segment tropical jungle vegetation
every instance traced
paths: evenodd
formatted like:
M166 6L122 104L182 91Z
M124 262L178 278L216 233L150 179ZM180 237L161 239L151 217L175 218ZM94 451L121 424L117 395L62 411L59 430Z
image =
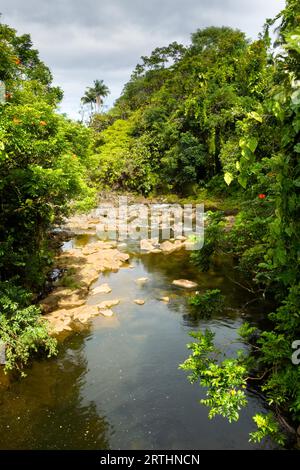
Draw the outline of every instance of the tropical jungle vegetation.
M55 353L55 343L48 336L36 303L44 288L53 258L49 232L54 223L74 210L86 210L95 204L97 192L104 190L130 191L150 197L161 195L177 200L209 201L213 208L203 250L193 254L191 261L205 271L216 253L230 253L236 261L236 267L248 280L250 290L262 299L273 299L274 311L267 314L265 331L258 330L256 326L245 324L239 334L248 345L247 351L224 360L215 347L213 334L208 331L195 333L190 356L181 368L191 371L191 381L200 381L207 389L207 398L201 402L209 408L209 416L221 415L232 421L239 419L239 410L247 404L246 390L250 383L265 397L271 414L254 416L258 429L250 438L256 442L269 435L283 445L287 431L294 440L300 421L300 368L291 362L293 341L300 339L299 228L300 80L300 5L298 0L287 0L285 8L276 19L268 20L259 38L251 41L240 30L227 27L211 27L194 32L188 47L175 43L155 49L149 57L142 57L120 97L107 113L102 110L103 98L110 92L102 81L97 81L85 93L81 103L90 107L88 125L74 122L56 111L63 92L52 84L51 72L40 59L28 35L19 36L8 25L0 24L0 79L6 86L5 102L0 105L0 307L0 331L8 349L8 368L21 367L29 360L30 353L44 350L50 355ZM223 209L226 204L239 210L233 230L224 231ZM215 299L218 309L222 303L218 291L193 298L193 307L205 307L205 303ZM272 34L275 27L275 44Z

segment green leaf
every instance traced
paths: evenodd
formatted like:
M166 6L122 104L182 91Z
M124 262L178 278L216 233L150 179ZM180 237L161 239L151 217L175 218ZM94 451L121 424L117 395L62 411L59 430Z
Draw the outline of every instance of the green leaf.
M294 146L294 150L296 153L300 153L300 145L298 142L298 144Z
M245 151L249 150L253 153L254 153L258 145L258 139L254 137L250 138L245 139L245 138L240 139L239 146Z
M239 176L238 181L241 186L245 189L246 189L247 185L247 178L244 176Z
M261 123L263 122L263 119L261 115L256 112L250 112L248 115L248 117L252 118Z
M234 178L232 174L228 172L226 172L224 176L224 179L227 185L230 186Z
M242 151L242 155L246 160L251 161L253 160L254 155L252 151L247 147L245 147Z
M254 153L258 145L258 141L257 139L253 137L254 138L250 138L247 143L248 148Z

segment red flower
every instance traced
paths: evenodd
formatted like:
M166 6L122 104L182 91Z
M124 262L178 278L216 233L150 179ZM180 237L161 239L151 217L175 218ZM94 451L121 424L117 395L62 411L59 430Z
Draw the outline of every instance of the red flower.
M264 194L260 194L258 195L259 199L263 200L266 199L267 196Z

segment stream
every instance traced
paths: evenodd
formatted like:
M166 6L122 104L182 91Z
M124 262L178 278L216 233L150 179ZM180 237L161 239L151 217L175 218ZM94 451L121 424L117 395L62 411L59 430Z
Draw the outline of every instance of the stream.
M237 339L237 331L244 321L259 323L263 315L263 307L252 302L247 309L241 307L252 297L234 282L239 278L229 259L219 259L208 273L200 273L190 262L190 254L183 250L170 255L158 254L138 255L129 244L123 249L131 254L130 266L102 274L93 287L107 282L112 290L111 294L89 297L88 304L97 304L100 300L118 298L122 302L113 309L115 314L112 318L98 317L91 320L89 326L69 336L60 344L58 357L50 359L34 360L26 378L13 382L0 396L0 449L196 449L248 449L261 447L249 443L249 432L254 430L253 415L265 409L260 399L249 393L249 402L238 423L230 424L223 418L208 419L208 409L198 403L206 395L199 384L191 385L187 379L187 373L177 368L189 355L186 345L190 341L189 332L210 327L216 334L216 343L220 346L226 344L226 353L231 354L245 346L231 342ZM197 282L201 289L219 288L226 297L226 308L223 313L206 320L187 301L190 292L171 284L174 279L188 279ZM92 237L78 236L69 243L74 247L88 244ZM133 299L145 299L145 305L135 305ZM148 282L142 284L135 281L140 278L148 278ZM159 299L167 295L171 302L165 303Z

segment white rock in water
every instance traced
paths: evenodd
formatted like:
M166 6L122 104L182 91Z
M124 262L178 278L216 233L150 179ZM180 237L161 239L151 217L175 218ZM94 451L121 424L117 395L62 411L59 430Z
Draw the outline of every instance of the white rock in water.
M183 280L183 279L181 280L174 280L172 284L176 286L185 288L190 289L196 288L198 285L197 283L187 280Z
M99 309L99 314L100 314L105 317L111 317L115 314L114 313L111 309Z
M92 295L103 294L108 294L112 292L112 290L108 284L103 284L99 286L98 286L92 290Z
M170 302L170 298L168 297L161 297L159 300L163 302L168 303Z
M148 241L154 245L158 245L159 243L159 238L155 237L157 238L148 239L150 240Z
M149 251L147 252L154 250L155 248L153 244L148 240L144 239L146 240L141 240L140 243L140 249L144 251Z
M145 304L145 301L141 299L136 299L135 301L134 299L134 303L141 306Z
M122 249L127 248L127 244L123 242L124 243L119 243L117 246L118 249Z
M104 301L99 304L98 307L99 310L108 309L117 305L120 303L120 300L106 300L108 301Z
M143 284L147 283L149 280L149 279L145 277L146 278L140 278L136 280L136 283Z

